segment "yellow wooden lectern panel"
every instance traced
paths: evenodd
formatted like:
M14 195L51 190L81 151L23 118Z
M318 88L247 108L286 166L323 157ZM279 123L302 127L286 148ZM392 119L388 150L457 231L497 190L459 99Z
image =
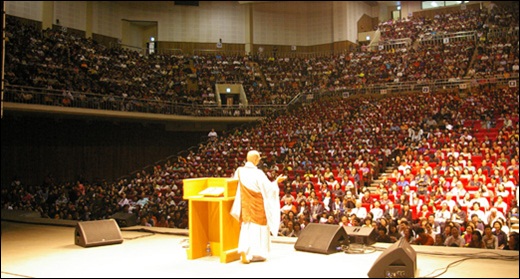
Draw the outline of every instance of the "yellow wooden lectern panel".
M187 255L188 259L196 259L207 255L206 247L209 241L213 256L219 256L221 263L227 263L233 261L238 260L240 256L237 251L240 228L239 222L230 215L230 212L235 198L238 182L236 179L226 178L196 178L183 180L184 199L189 201L189 247L187 251ZM216 187L224 189L221 196L205 196L201 193L209 187Z

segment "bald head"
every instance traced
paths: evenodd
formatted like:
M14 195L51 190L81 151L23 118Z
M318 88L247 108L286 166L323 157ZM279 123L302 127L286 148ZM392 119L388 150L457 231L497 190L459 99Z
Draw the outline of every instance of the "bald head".
M260 159L260 154L259 152L255 150L252 150L247 153L247 161L252 163L256 166L259 163Z

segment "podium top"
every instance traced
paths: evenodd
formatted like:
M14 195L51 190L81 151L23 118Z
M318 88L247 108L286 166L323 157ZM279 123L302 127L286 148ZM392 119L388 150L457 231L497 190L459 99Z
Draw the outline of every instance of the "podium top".
M238 179L219 177L204 177L202 178L191 178L183 180L183 188L184 192L183 199L189 199L205 197L217 197L230 198L235 196L237 191L238 183Z

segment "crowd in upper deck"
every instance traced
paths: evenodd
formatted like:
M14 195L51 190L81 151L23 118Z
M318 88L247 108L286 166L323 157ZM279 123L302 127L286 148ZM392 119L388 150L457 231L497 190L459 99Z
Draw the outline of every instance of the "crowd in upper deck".
M405 19L380 23L381 40L386 42L405 37L413 39L413 43L407 46L399 45L390 48L350 51L341 54L311 58L268 57L231 55L146 55L117 47L109 48L89 39L58 30L38 30L31 26L21 24L16 17L7 17L6 32L6 61L5 76L7 84L57 90L63 91L64 99L84 100L87 94L99 94L98 98L107 102L118 102L121 110L132 110L142 106L142 100L179 104L215 104L215 83L242 83L250 105L286 104L298 94L367 87L382 83L411 82L421 83L442 80L459 80L465 77L489 78L494 77L508 77L518 74L518 11L494 6L489 10L463 10L456 12L439 14L432 19L410 17ZM449 34L460 31L476 32L475 36L452 37L447 43L431 35ZM71 101L58 100L48 100L49 104L66 105Z

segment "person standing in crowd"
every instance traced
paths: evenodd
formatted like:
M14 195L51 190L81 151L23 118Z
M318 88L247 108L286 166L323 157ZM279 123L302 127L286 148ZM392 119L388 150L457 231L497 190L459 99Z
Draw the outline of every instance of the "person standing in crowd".
M231 215L241 223L241 227L238 244L238 252L241 256L241 262L247 264L251 262L266 260L270 249L271 237L270 233L275 237L278 233L280 222L279 184L287 178L280 174L275 181L270 181L265 173L257 167L261 159L260 153L256 150L252 150L247 153L247 160L246 164L235 171L234 178L238 180L239 185L231 211Z
M209 140L214 141L216 141L218 137L218 135L214 128L212 128L208 134L208 136L207 134Z

